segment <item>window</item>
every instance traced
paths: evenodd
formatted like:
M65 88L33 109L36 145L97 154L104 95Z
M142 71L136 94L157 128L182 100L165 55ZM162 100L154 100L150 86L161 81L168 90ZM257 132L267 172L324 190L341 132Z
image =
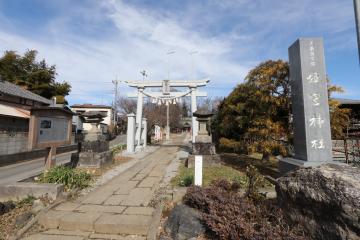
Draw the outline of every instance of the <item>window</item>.
M40 128L47 129L51 128L51 121L49 120L42 120L40 124Z

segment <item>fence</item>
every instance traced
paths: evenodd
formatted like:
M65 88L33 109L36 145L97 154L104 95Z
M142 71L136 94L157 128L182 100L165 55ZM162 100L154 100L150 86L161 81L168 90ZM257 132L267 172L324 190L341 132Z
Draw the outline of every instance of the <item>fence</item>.
M355 164L359 165L360 163L360 139L358 138L345 138L347 139L339 140L334 140L332 141L333 147L333 156L335 161L338 161L343 162L349 164Z

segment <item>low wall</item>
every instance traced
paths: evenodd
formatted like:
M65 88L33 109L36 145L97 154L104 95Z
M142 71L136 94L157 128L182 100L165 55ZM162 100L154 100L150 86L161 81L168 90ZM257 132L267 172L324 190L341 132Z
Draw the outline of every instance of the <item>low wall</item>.
M40 158L45 157L47 153L46 149L38 149L40 150L35 150L24 152L16 153L12 154L0 155L0 166L3 166L16 163L19 162L31 160L38 158ZM74 151L78 150L78 146L77 144L73 144L73 145L62 146L57 148L57 154L59 154L67 152Z

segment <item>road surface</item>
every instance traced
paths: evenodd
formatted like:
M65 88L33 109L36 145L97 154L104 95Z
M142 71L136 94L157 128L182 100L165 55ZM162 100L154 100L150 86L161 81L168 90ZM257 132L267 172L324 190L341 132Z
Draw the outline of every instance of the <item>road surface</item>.
M24 162L13 164L6 166L0 167L0 184L5 184L14 182L29 178L30 177L40 174L43 170L44 169L44 165L45 157L44 158L40 158ZM56 165L63 164L70 162L71 158L71 154L76 152L77 151L74 151L65 153L56 156Z

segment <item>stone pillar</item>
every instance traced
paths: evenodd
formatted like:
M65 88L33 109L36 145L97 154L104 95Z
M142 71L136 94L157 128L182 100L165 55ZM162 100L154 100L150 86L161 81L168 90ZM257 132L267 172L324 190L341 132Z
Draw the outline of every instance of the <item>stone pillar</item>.
M142 118L142 124L143 126L142 133L143 147L146 147L147 145L147 120L146 118Z
M195 138L198 134L198 127L199 129L198 123L195 116L193 116L193 113L197 111L197 104L196 93L197 89L196 87L192 87L191 90L191 103L192 121L192 142L195 143Z
M324 56L323 40L320 38L303 38L296 41L289 49L290 75L290 81L292 92L291 100L292 100L293 123L294 127L294 142L295 154L294 158L286 158L280 162L280 170L284 172L304 166L315 166L326 163L332 162L332 147L330 125L329 109L326 74Z
M133 113L127 115L127 151L129 153L133 153L135 149L135 114Z
M143 103L143 93L144 89L139 87L138 90L137 110L136 115L136 138L137 144L136 149L140 149L141 147L141 123L142 119Z

